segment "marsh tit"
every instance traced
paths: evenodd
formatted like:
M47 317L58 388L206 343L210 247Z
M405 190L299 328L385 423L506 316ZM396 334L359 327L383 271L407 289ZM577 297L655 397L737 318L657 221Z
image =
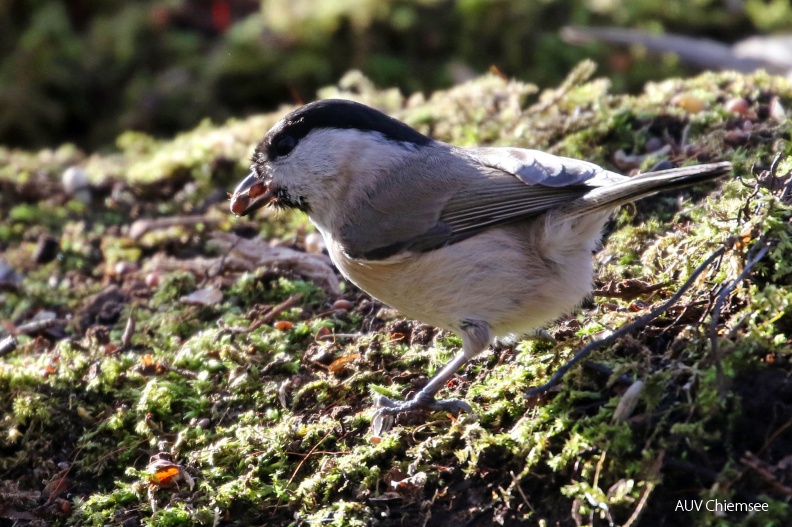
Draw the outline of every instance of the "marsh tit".
M377 399L378 416L422 408L452 411L471 411L470 405L458 399L436 400L435 395L466 362L486 349L495 337L516 336L535 330L575 308L593 290L592 256L601 239L604 224L617 206L657 192L691 185L727 174L732 164L725 162L683 167L626 177L587 162L526 149L503 147L457 147L431 139L403 123L365 105L344 100L322 100L295 109L274 126L255 149L251 173L233 192L230 210L241 216L268 204L305 211L324 239L331 259L345 277L366 292L410 317L459 334L463 349L408 402L395 402L382 397Z

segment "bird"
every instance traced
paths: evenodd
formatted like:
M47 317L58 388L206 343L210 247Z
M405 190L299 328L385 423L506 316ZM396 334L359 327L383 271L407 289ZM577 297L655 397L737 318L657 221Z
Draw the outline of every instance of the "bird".
M525 335L574 310L592 291L594 278L593 256L601 242L604 226L616 207L663 190L676 189L724 176L732 169L729 161L666 169L628 177L585 161L517 147L460 147L438 141L367 105L347 100L331 99L312 102L290 112L271 128L254 150L250 173L231 194L230 209L236 215L246 215L266 205L305 212L324 239L331 260L345 278L375 298L409 317L460 335L462 349L408 401L394 401L380 395L374 399L378 418L425 409L472 413L472 407L462 399L437 399L436 395L465 363L487 349L495 338Z

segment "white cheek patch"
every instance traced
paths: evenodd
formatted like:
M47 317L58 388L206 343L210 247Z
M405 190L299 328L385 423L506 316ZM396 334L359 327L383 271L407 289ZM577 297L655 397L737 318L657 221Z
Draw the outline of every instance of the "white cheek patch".
M403 165L409 156L415 156L416 149L415 145L391 141L378 133L353 129L338 129L325 128L314 130L301 139L291 154L284 158L271 162L272 186L286 190L291 202L297 206L307 208L313 221L330 229L355 207L356 200L365 199L368 192L383 178L390 178L394 170Z

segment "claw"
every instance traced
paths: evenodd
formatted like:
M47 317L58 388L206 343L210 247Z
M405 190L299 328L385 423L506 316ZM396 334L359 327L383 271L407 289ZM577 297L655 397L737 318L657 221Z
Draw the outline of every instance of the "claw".
M395 422L396 414L404 412L412 412L425 409L433 411L442 411L455 414L462 413L473 413L472 406L460 399L451 399L437 400L419 392L414 398L408 401L393 401L383 396L376 397L375 401L376 411L371 424L373 437L379 437L390 430Z

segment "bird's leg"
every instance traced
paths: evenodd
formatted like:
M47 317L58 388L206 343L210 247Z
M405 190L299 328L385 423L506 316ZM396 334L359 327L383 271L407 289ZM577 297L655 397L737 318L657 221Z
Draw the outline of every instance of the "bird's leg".
M432 378L428 384L409 401L393 401L383 396L377 397L376 402L378 413L387 414L393 414L421 409L440 410L455 412L464 411L469 413L473 409L465 402L459 399L436 400L434 396L448 381L455 373L469 359L463 350L446 364L443 369Z
M554 337L544 328L539 328L526 335L525 338L532 340L537 340L541 342L545 342L554 345L558 343Z
M392 416L401 412L407 412L422 409L456 412L472 412L470 405L463 400L457 399L436 400L435 395L466 362L480 353L488 346L492 338L489 326L486 322L466 320L461 323L460 331L463 341L462 351L449 362L431 379L429 383L410 400L403 402L395 402L383 396L377 397L376 401L377 411L374 419L381 423L385 416ZM385 425L385 429L390 427Z

